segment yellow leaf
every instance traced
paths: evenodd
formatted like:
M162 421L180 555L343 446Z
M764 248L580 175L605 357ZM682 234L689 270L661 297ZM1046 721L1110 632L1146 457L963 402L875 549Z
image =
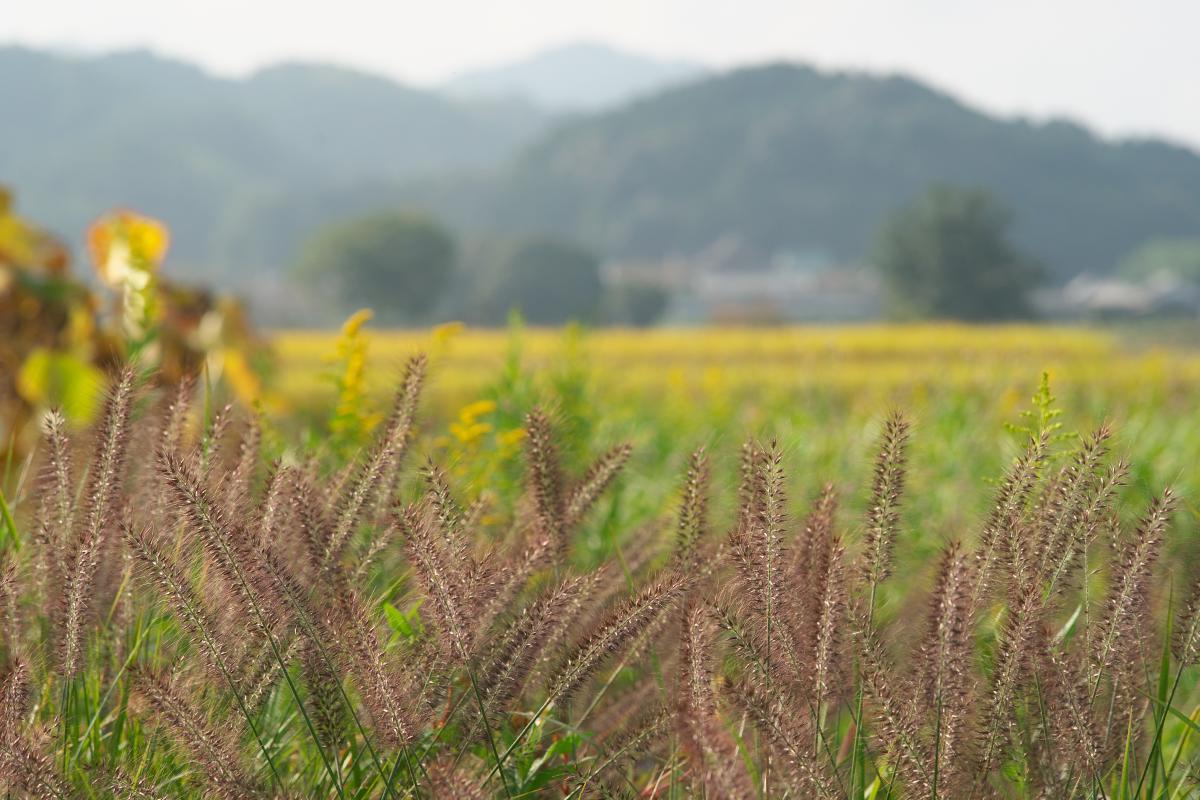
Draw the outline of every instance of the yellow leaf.
M85 425L94 419L99 407L104 379L103 373L92 364L70 353L60 352L45 348L37 348L31 352L18 371L17 388L22 397L34 407L60 409L70 422L76 425Z
M261 383L241 352L234 349L224 349L221 354L223 358L223 371L224 377L238 399L247 406L253 406L261 397Z

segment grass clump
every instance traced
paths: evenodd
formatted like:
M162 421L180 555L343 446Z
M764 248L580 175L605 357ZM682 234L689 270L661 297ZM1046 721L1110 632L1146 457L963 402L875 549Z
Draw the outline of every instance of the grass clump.
M0 568L0 786L19 797L419 798L684 796L719 798L1183 798L1193 791L1200 583L1160 563L1178 500L1164 489L1135 516L1121 490L1129 470L1109 453L1109 426L1068 444L1054 415L1031 420L1024 451L995 486L990 514L943 548L928 576L904 574L896 555L908 542L904 513L911 424L897 413L884 421L868 500L856 522L827 483L804 513L788 500L784 448L775 441L744 445L735 508L724 531L712 499L721 483L703 449L689 459L672 525L654 520L624 537L618 559L592 566L576 552L601 500L631 458L628 445L611 446L578 475L565 468L554 414L531 408L524 422L525 479L516 490L456 485L447 466L413 453L426 363L410 359L390 412L355 459L307 449L268 459L261 420L226 409L199 421L187 388L163 399L139 388L133 370L119 375L95 432L71 442L60 416L48 415L32 489L22 493Z

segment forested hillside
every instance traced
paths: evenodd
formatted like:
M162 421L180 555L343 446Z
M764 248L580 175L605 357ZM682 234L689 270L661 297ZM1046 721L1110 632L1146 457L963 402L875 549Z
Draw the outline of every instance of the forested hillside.
M65 234L76 238L90 219L112 206L133 206L167 220L174 233L173 255L185 269L197 272L234 266L233 252L261 237L287 237L284 231L246 231L261 211L339 186L368 181L399 181L418 174L495 165L546 124L547 116L521 103L470 102L455 100L359 72L326 66L289 64L266 69L242 81L217 78L189 65L143 52L75 58L12 47L0 49L0 181L18 191L23 209Z
M15 188L27 213L76 238L90 218L113 206L129 205L161 216L174 230L173 257L181 273L240 283L284 267L312 226L382 208L423 207L461 231L506 235L549 233L576 240L603 257L655 258L696 252L730 234L761 254L792 250L825 252L839 261L863 261L883 217L934 182L986 187L1015 212L1014 238L1060 280L1083 271L1104 272L1151 237L1195 235L1200 229L1200 154L1159 141L1108 142L1069 122L1036 123L988 116L915 81L776 64L699 79L602 113L556 118L517 99L462 100L402 86L389 80L335 67L293 64L269 68L241 81L216 78L188 65L141 53L76 59L9 47L0 51L0 181Z
M490 204L479 206L477 189L463 190L464 198L436 198L477 222L508 226L544 226L579 238L605 252L641 256L696 251L723 234L736 234L760 249L819 248L845 259L863 258L883 216L933 182L985 186L1016 212L1015 236L1058 277L1108 269L1126 252L1151 236L1200 232L1200 154L1157 141L1110 143L1066 121L1041 124L989 117L912 80L825 72L783 64L734 72L664 93L613 112L571 123L529 148L492 188Z

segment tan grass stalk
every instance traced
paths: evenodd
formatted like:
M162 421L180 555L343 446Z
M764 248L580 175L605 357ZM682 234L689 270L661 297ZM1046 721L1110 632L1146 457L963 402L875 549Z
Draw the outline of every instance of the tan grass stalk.
M390 503L399 464L412 438L415 414L427 362L422 354L410 359L392 411L367 460L360 466L356 475L341 495L334 512L331 531L320 562L324 570L332 569L341 559L347 546L368 513Z
M873 485L866 516L864 564L865 579L872 590L890 575L893 564L893 553L899 528L899 508L905 485L908 441L911 424L896 411L885 422L875 466Z
M518 696L540 658L546 655L546 648L562 621L571 619L571 609L591 584L590 576L580 577L568 577L541 595L512 622L508 630L499 637L500 649L478 673L477 678L483 692L484 706L489 712L498 710L511 699Z
M74 676L80 668L86 628L95 592L95 580L108 529L112 526L122 488L134 389L134 374L131 368L125 368L107 399L83 498L83 508L68 560L62 604L62 618L60 672L67 677Z
M693 602L684 609L679 679L676 700L676 724L682 748L693 764L708 795L729 798L755 798L756 791L741 761L736 744L717 715L710 658L710 621L704 606Z
M780 651L789 670L796 676L811 675L811 653L804 653L797 643L795 633L800 626L796 610L797 600L783 591L787 574L782 539L786 522L786 502L781 450L773 441L767 450L753 446L744 451L758 454L746 457L752 471L747 477L748 485L742 489L750 508L740 510L739 525L728 538L729 553L737 570L737 581L749 601L747 605L763 633L768 663L773 659L776 648Z
M287 609L275 582L265 567L262 556L252 545L249 537L229 520L201 481L195 469L188 463L167 454L160 462L160 469L177 505L191 532L196 535L215 564L232 596L229 600L239 603L246 622L263 638L270 638Z
M261 424L257 417L250 417L239 441L237 459L232 469L226 476L221 487L225 514L233 519L237 519L251 514L253 510L252 495L259 461L261 445Z
M548 702L553 704L567 702L592 675L609 659L619 654L631 644L637 635L674 604L687 584L687 578L676 573L668 573L657 578L636 595L617 605L598 623L589 627L585 634L571 649L549 681Z
M122 767L117 766L112 772L109 782L109 789L115 797L121 800L170 800L167 796L163 794L149 781L144 778L130 776Z
M763 736L774 756L772 762L783 766L792 788L790 796L813 798L839 798L845 796L821 759L823 755L814 756L810 744L814 738L814 732L807 716L795 708L789 695L771 690L752 680L742 679L726 687L729 697L746 715Z
M564 523L564 505L562 477L557 450L554 444L552 426L548 416L541 408L536 408L527 415L525 445L528 474L527 483L532 490L538 527L549 537L558 553L565 553L568 545L566 539L568 532Z
M566 598L562 607L555 614L548 616L549 624L541 646L541 653L526 683L533 686L547 678L549 672L557 666L564 646L576 631L583 630L598 623L599 619L620 600L605 591L605 585L614 579L615 570L603 566L580 577L580 586ZM626 587L619 595L624 598L629 592Z
M994 590L996 581L996 570L1006 552L1007 544L1016 535L1026 511L1030 496L1040 478L1045 463L1049 439L1048 433L1043 433L1031 439L1025 451L1007 471L991 511L979 537L979 546L976 552L975 586L971 596L970 613L973 618Z
M486 491L474 499L464 511L462 525L466 531L478 531L484 527L484 519L493 507L495 498L490 492Z
M251 716L256 715L270 698L272 691L282 676L281 662L285 667L291 664L300 656L302 647L308 641L290 631L284 631L280 638L278 658L269 642L264 642L259 646L257 654L244 660L239 672L239 684L242 688L244 705Z
M6 740L19 734L32 699L32 688L29 668L25 662L18 658L10 658L10 667L0 682L0 739Z
M184 439L187 433L187 419L191 406L192 398L195 391L195 375L187 375L178 384L174 395L162 415L154 454L155 458L165 453L180 455L183 451Z
M814 563L812 595L815 601L811 614L813 621L811 646L812 680L812 698L818 711L838 693L841 682L842 639L848 613L847 577L843 546L835 536L823 544L822 557Z
M271 470L267 480L258 516L258 549L269 549L283 543L289 528L297 524L294 494L295 490L294 469L276 463Z
M599 457L588 470L580 481L568 492L564 502L562 524L567 531L572 530L581 522L592 506L624 468L632 452L632 445L622 444L613 448Z
M1040 624L1040 597L1030 594L1015 600L998 635L998 642L989 696L984 710L983 723L978 747L980 780L985 783L991 771L1001 763L1007 755L1015 722L1018 701L1024 690L1033 662L1035 638Z
M757 442L750 440L742 444L740 459L740 479L738 491L738 514L735 530L745 529L757 518L761 517L763 510L763 491L762 472L766 454Z
M1022 559L1015 566L1033 571L1033 575L1016 575L1014 585L1033 586L1033 577L1051 593L1058 588L1061 579L1070 569L1083 549L1089 544L1124 475L1124 467L1118 466L1101 473L1101 468L1108 451L1107 442L1111 435L1111 427L1103 424L1095 433L1083 440L1077 452L1050 488L1036 523L1035 542L1038 551L1037 562L1027 567ZM1013 547L1023 546L1024 542L1014 543Z
M467 580L469 573L467 565L462 564L462 552L448 552L444 542L439 540L436 512L428 506L412 505L403 511L400 521L407 554L415 576L429 601L428 610L447 646L463 662L471 657L474 639L472 634L471 609L472 592Z
M834 539L834 525L838 502L837 491L831 483L825 483L818 497L791 546L787 579L792 586L806 586L813 575L821 572L820 562L826 560L830 542Z
M1061 774L1081 786L1090 789L1094 782L1102 779L1103 763L1103 736L1097 733L1103 728L1103 721L1096 718L1091 696L1091 687L1078 659L1053 647L1046 647L1043 672L1049 709L1048 717L1051 724L1053 755Z
M1109 670L1115 665L1122 637L1136 637L1138 624L1149 602L1152 574L1176 500L1173 491L1167 489L1154 499L1135 532L1122 543L1110 579L1110 587L1099 624L1099 634L1093 642L1092 663L1094 670L1099 673Z
M708 524L708 492L711 478L709 460L703 448L695 450L690 459L682 494L672 561L675 566L686 569L693 566L699 544L707 538Z
M760 681L786 687L797 683L800 679L777 659L772 662L768 657L763 632L751 622L744 606L736 595L728 592L707 603L709 612L727 638L732 650L741 660L755 669Z
M70 443L66 431L66 421L60 412L50 411L43 419L43 433L47 454L38 488L41 500L38 516L38 530L41 564L48 587L61 587L64 573L63 554L69 536L74 526L75 506L72 487Z
M131 683L155 720L166 728L175 742L190 756L215 795L228 800L240 800L260 796L257 784L245 769L238 751L234 731L219 731L198 707L183 695L178 685L162 674L136 667L131 670Z
M124 527L124 535L127 546L137 561L138 569L166 600L190 638L190 643L204 653L213 677L230 682L234 674L230 660L231 646L225 642L218 625L173 557L156 537L145 529L134 529L128 522ZM230 689L236 692L241 688L231 684Z
M173 506L161 475L154 467L166 453L182 458L188 451L187 443L189 415L191 410L191 403L195 388L195 375L188 375L180 382L172 396L164 402L155 418L156 426L151 446L144 455L149 459L150 475L142 483L145 506L150 512L152 524L164 526L170 524L168 518Z
M327 552L332 534L332 524L320 500L320 494L309 477L298 470L289 471L289 486L286 490L290 500L290 512L298 527L297 534L311 568L306 572L313 573L321 569L323 556ZM305 573L297 568L297 573ZM277 540L276 550L279 544Z
M673 716L670 710L660 704L651 704L648 710L642 710L637 719L616 728L618 732L601 740L602 756L580 782L584 787L595 780L603 779L607 771L612 769L625 760L637 758L651 744L669 729Z
M217 410L213 415L207 428L196 445L195 462L198 466L198 473L205 483L209 483L222 459L225 437L233 417L233 404L226 404Z
M623 738L624 733L644 720L647 709L653 708L658 709L662 707L663 695L662 688L656 682L641 681L632 686L613 686L587 719L587 727L594 735L594 740L606 748L608 743ZM671 712L669 722L674 718Z
M12 659L20 644L21 626L16 561L5 553L0 553L0 653L4 658L0 662L0 667Z
M437 555L444 564L459 601L463 608L477 609L484 604L498 584L492 568L492 552L475 559L466 516L455 500L444 474L431 460L424 471L428 487L426 496L432 515L434 527L431 544L440 551ZM469 639L467 652L474 653L480 644L480 638L487 633L491 620L477 614L473 620L466 620L466 628ZM371 549L377 551L376 544L387 540L395 525L383 526L384 536L376 535Z
M1065 540L1050 551L1044 561L1046 570L1041 580L1048 600L1056 593L1060 593L1065 587L1066 577L1076 565L1087 548L1092 545L1097 535L1111 515L1118 488L1124 483L1128 473L1128 466L1123 460L1110 467L1094 481L1085 498L1081 500L1072 512L1075 522Z
M351 592L343 599L346 609L342 615L348 627L345 634L353 671L361 696L378 735L387 747L396 748L407 746L419 733L421 717L405 694L407 688L385 664L382 649L375 627L364 605L355 592Z
M396 400L393 404L391 415L386 424L392 435L396 454L385 467L374 515L378 518L389 509L394 501L404 456L415 437L417 414L428 367L428 360L426 354L418 353L407 361Z
M931 599L926 631L918 652L918 681L924 713L935 732L933 749L940 786L954 785L961 770L963 739L972 702L971 689L974 656L972 635L973 621L970 616L970 597L973 585L972 559L956 542L944 549Z
M1182 667L1200 663L1200 574L1192 579L1191 585L1187 591L1182 608L1175 620L1171 643L1172 653Z
M442 798L454 798L458 800L486 800L487 796L476 780L471 779L448 758L442 758L430 764L427 770L431 797Z
M44 728L37 728L29 735L23 735L16 729L0 730L0 789L17 797L33 800L72 800L80 795L60 778L49 755L49 736Z
M899 784L914 797L933 797L933 771L929 748L921 735L921 716L916 698L887 661L877 634L865 624L865 619L859 621L861 672L864 694L870 700L872 737L893 766ZM865 617L865 610L856 613Z
M547 535L539 531L512 556L506 558L496 571L497 580L495 584L489 587L488 596L483 599L479 609L480 620L489 625L516 600L518 596L536 573L554 563L557 552L553 540Z
M306 702L320 745L330 750L336 750L342 740L348 723L340 677L316 643L303 638L300 653L301 669L307 691Z

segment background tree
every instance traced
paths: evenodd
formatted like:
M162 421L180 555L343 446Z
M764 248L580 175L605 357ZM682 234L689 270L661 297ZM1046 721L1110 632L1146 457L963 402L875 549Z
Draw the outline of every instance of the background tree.
M570 242L550 238L534 237L507 247L508 253L486 272L480 283L479 310L485 322L501 323L511 309L518 308L529 323L540 325L556 325L575 320L584 321L591 320L599 308L602 290L598 260L593 254Z
M659 286L646 283L625 283L608 287L605 291L601 302L600 317L603 324L639 327L649 327L658 322L669 305L670 296L666 289Z
M940 185L932 187L912 204L897 211L882 227L876 245L875 260L887 287L889 311L896 317L936 317L969 320L993 320L1029 317L1028 291L1041 280L1042 268L1014 247L1007 237L1012 214L984 190Z
M312 282L318 290L331 289L340 301L339 315L346 308L369 307L386 323L425 319L445 293L455 265L456 249L451 235L432 218L409 212L384 212L328 226L315 234L303 248L294 273L302 280Z

